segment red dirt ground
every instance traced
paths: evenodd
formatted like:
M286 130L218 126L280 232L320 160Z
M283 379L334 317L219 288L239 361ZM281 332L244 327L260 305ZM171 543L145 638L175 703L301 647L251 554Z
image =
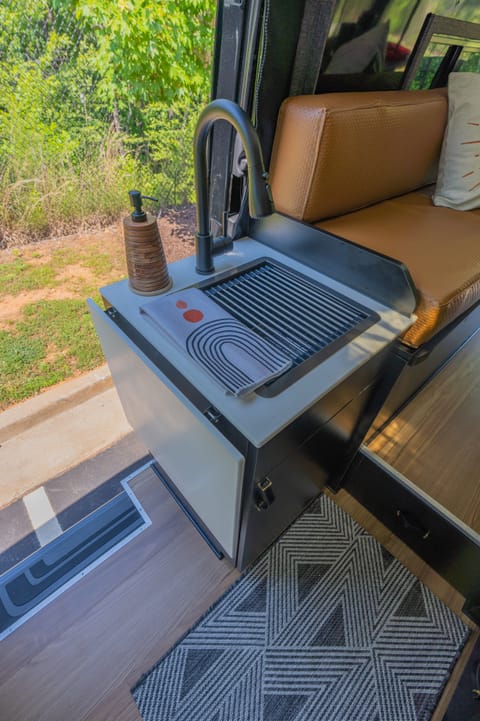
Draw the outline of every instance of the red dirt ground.
M83 233L79 233L57 238L51 238L24 245L0 250L0 265L18 255L28 263L46 264L54 252L78 248L91 249L111 256L113 265L112 271L101 278L97 285L104 285L127 276L122 221L105 229ZM6 287L0 289L2 296L0 307L0 329L8 323L18 319L24 306L37 301L79 297L74 286L94 282L96 279L91 270L73 262L56 279L54 287L26 291L10 296ZM169 263L194 254L194 237L196 226L195 205L166 209L159 218L159 227L165 254Z

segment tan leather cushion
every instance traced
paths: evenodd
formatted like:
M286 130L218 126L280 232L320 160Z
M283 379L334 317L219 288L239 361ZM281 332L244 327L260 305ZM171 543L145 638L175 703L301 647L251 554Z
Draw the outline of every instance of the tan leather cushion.
M275 206L278 211L302 221L313 223L325 218L342 214L415 189L434 182L447 115L446 89L421 91L397 91L337 93L289 98L283 104L279 115L270 169L270 179Z
M480 211L460 211L433 206L429 193L419 191L388 200L368 208L319 223L318 227L403 262L409 270L419 293L419 301L416 311L418 319L402 339L413 347L418 347L480 299Z

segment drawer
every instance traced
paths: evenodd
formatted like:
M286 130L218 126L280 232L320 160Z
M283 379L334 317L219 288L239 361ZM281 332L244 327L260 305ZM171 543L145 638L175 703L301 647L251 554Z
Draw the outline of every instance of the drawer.
M470 610L470 614L478 623L480 619L480 536L452 515L446 509L373 453L364 447L359 452L344 479L343 488L347 491L468 600L466 605Z

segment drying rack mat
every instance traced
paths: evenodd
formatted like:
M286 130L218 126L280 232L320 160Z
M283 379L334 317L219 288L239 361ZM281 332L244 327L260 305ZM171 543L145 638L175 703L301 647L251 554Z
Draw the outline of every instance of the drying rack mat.
M212 607L200 622L150 671L132 692L144 721L320 721L429 721L454 665L470 633L462 621L331 500L322 494L253 567Z

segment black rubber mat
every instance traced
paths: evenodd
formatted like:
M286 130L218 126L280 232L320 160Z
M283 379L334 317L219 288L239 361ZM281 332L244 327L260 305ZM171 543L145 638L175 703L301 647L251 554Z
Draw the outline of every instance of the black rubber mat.
M125 490L118 495L63 533L58 537L0 576L0 636L5 635L27 617L60 589L144 525L146 521Z

